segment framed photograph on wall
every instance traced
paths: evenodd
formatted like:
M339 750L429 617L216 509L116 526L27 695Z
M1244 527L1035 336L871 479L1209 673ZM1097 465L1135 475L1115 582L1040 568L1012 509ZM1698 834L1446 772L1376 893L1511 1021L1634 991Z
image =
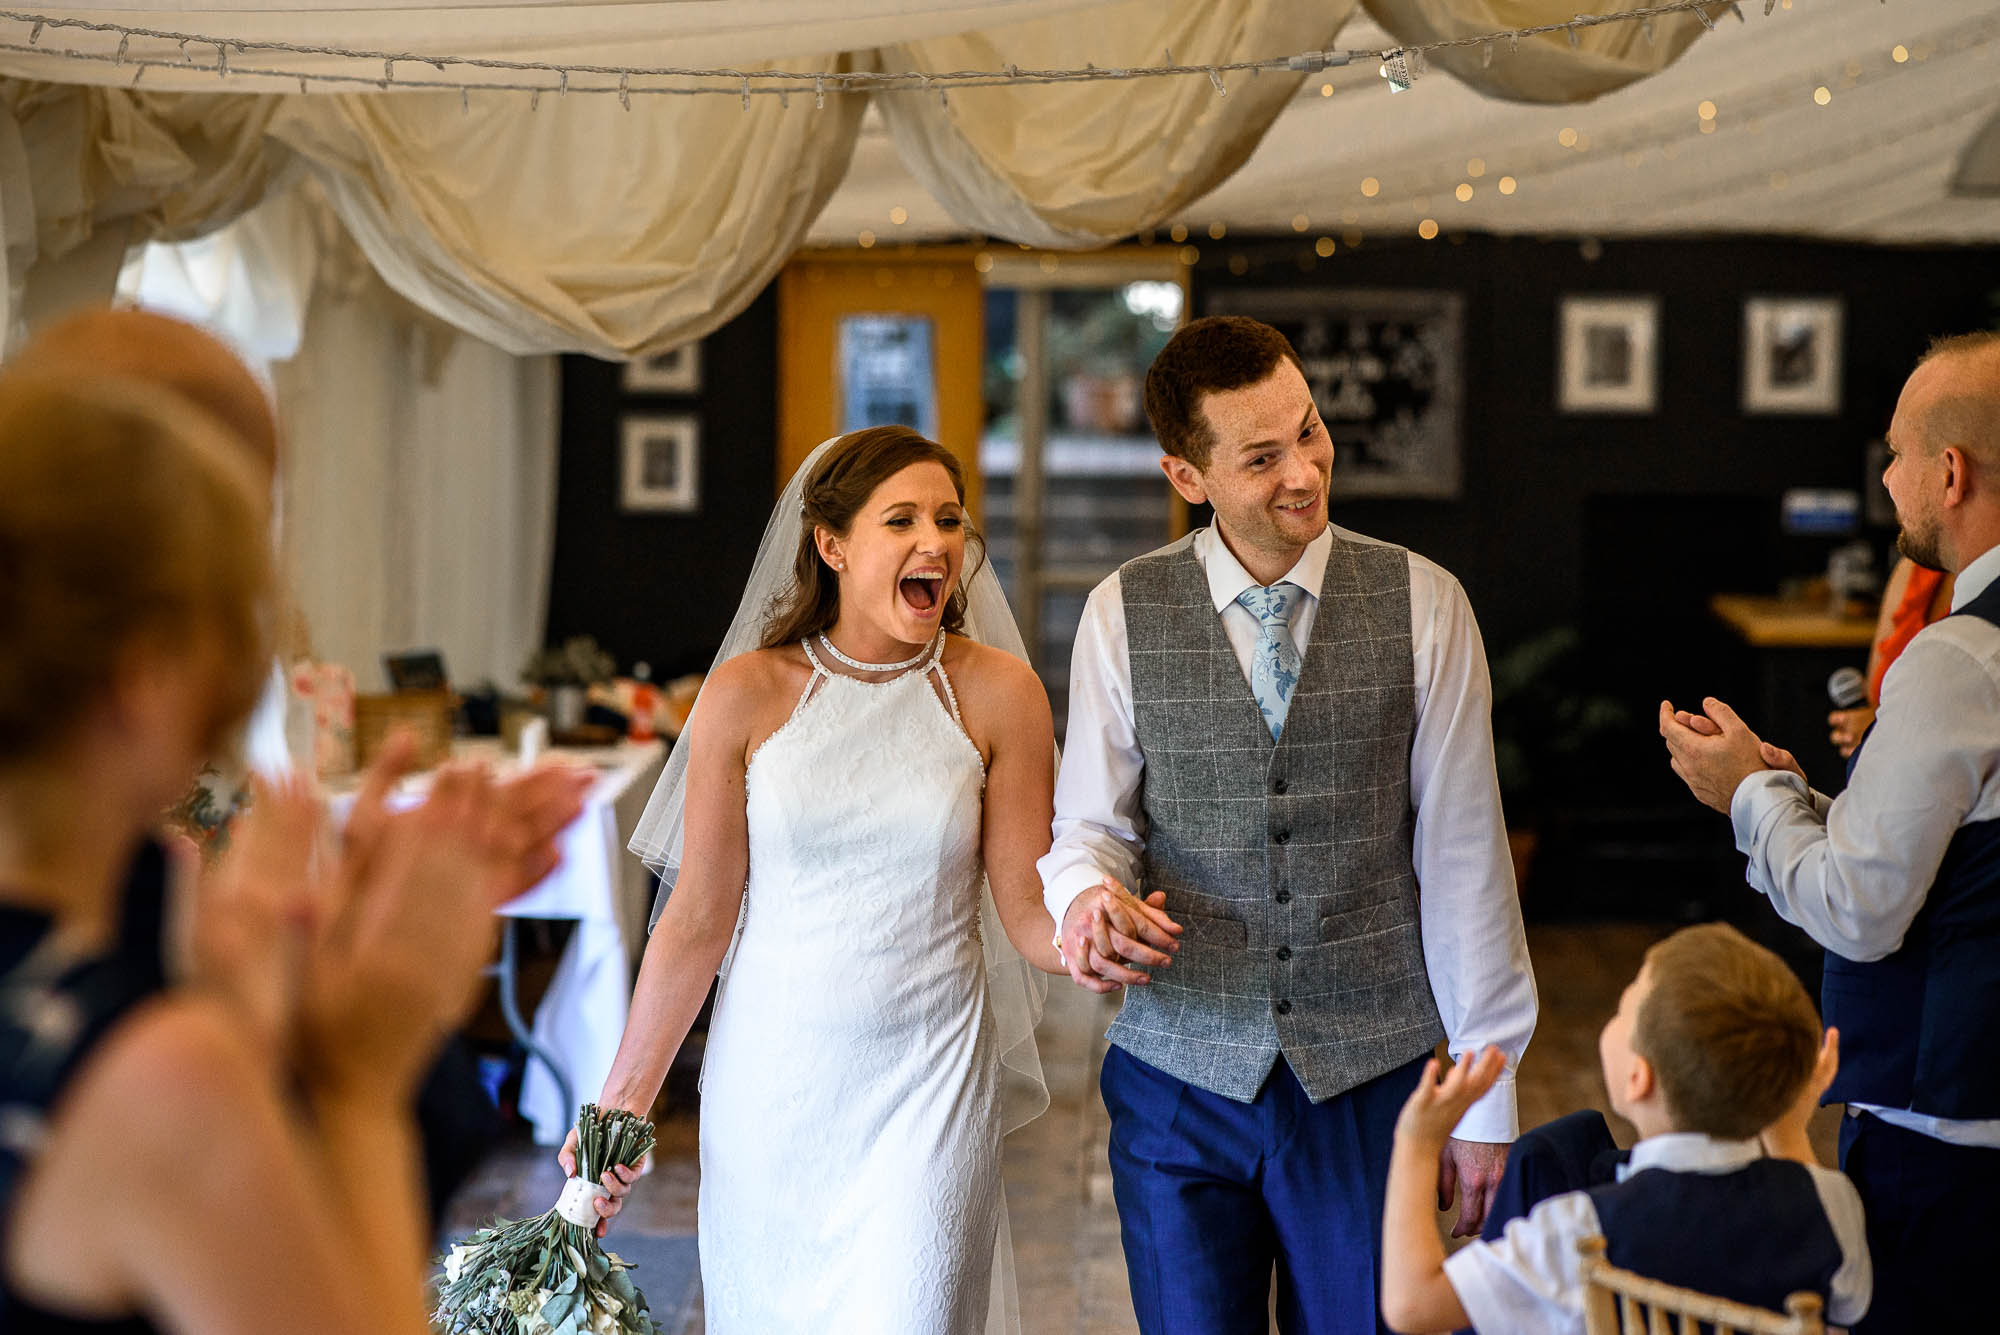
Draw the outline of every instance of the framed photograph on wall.
M1266 321L1284 333L1300 356L1303 373L1335 448L1329 489L1333 498L1370 497L1453 499L1461 494L1461 427L1463 400L1463 298L1458 292L1434 289L1324 289L1228 288L1209 294L1204 313L1245 315Z
M1839 412L1841 396L1843 302L1837 297L1792 297L1752 296L1744 302L1743 409L1746 414L1798 414L1831 415Z
M627 416L621 422L621 509L627 512L692 513L700 509L699 466L699 419L689 414Z
M701 391L701 342L695 341L652 356L633 358L625 364L622 375L622 389L630 394L695 394Z
M1653 296L1571 296L1562 297L1559 320L1559 408L1566 413L1650 414L1657 409L1659 301Z

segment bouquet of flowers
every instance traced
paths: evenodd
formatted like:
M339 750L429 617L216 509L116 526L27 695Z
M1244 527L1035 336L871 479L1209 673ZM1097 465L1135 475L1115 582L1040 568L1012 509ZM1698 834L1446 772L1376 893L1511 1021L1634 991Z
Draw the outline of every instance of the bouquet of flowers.
M652 1123L629 1112L585 1104L578 1117L577 1176L569 1180L556 1207L534 1218L493 1224L453 1247L443 1260L444 1274L431 1324L446 1335L659 1335L659 1330L629 1273L633 1265L599 1246L593 1198L604 1194L600 1179L615 1163L634 1167L655 1145Z

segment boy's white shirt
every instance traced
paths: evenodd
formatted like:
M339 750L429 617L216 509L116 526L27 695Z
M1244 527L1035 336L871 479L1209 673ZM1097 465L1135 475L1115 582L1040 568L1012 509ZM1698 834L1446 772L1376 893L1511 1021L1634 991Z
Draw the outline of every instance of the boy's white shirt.
M1578 1240L1603 1234L1589 1192L1578 1190L1543 1200L1526 1216L1509 1222L1499 1240L1473 1242L1445 1259L1445 1271L1473 1327L1483 1335L1584 1335L1584 1286ZM1827 1320L1847 1326L1864 1314L1872 1297L1872 1270L1859 1194L1844 1174L1815 1165L1806 1165L1844 1258L1829 1287ZM1631 1161L1619 1168L1619 1180L1647 1168L1716 1174L1733 1172L1766 1155L1758 1141L1726 1141L1695 1133L1673 1133L1646 1138L1633 1147ZM1689 1221L1690 1232L1699 1233L1700 1221Z

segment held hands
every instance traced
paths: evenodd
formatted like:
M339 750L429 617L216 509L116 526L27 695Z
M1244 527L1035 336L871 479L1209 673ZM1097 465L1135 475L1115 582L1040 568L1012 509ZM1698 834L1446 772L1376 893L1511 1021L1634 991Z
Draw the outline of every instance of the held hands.
M1152 981L1147 969L1167 968L1178 948L1182 928L1164 912L1165 894L1157 891L1142 900L1109 876L1100 883L1076 896L1065 913L1061 929L1062 950L1073 981L1092 992L1106 993L1128 984L1143 985Z
M1658 727L1669 752L1673 772L1685 781L1698 801L1727 815L1735 791L1746 776L1767 769L1781 769L1806 778L1792 753L1759 739L1730 707L1715 697L1707 697L1702 715L1674 709L1670 701L1661 702Z
M1458 1140L1450 1135L1468 1108L1491 1089L1505 1069L1505 1057L1497 1047L1487 1046L1476 1059L1469 1053L1460 1057L1438 1080L1439 1062L1429 1058L1417 1084L1398 1117L1395 1132L1397 1141L1426 1156L1434 1154L1439 1158L1438 1210L1448 1209L1455 1197L1460 1197L1460 1212L1452 1231L1454 1237L1473 1236L1479 1232L1504 1170L1507 1145Z
M594 1205L599 1217L595 1229L596 1237L603 1238L608 1230L609 1221L622 1210L626 1197L638 1179L651 1171L652 1157L648 1154L635 1166L615 1164L602 1175L601 1183L611 1195L594 1198ZM558 1161L567 1177L574 1177L576 1173L577 1132L573 1126L558 1154Z

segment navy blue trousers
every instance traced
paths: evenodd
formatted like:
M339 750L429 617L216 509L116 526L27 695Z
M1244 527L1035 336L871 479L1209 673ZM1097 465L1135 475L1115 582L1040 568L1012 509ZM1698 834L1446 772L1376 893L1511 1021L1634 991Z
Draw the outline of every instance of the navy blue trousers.
M1266 1335L1274 1266L1279 1329L1289 1335L1378 1335L1381 1220L1396 1117L1417 1081L1426 1054L1354 1090L1315 1105L1281 1057L1254 1101L1246 1105L1183 1082L1113 1046L1105 1058L1100 1086L1111 1121L1109 1157L1135 1311L1142 1335Z
M2000 1149L1952 1145L1864 1114L1842 1118L1839 1145L1840 1168L1853 1180L1863 1204L1874 1279L1874 1297L1866 1316L1853 1327L1857 1335L1900 1335L1904 1332L1979 1328L1975 1314L1991 1312L1981 1299L1991 1289L1986 1267L1991 1265L1990 1227L1995 1199L2000 1198Z

